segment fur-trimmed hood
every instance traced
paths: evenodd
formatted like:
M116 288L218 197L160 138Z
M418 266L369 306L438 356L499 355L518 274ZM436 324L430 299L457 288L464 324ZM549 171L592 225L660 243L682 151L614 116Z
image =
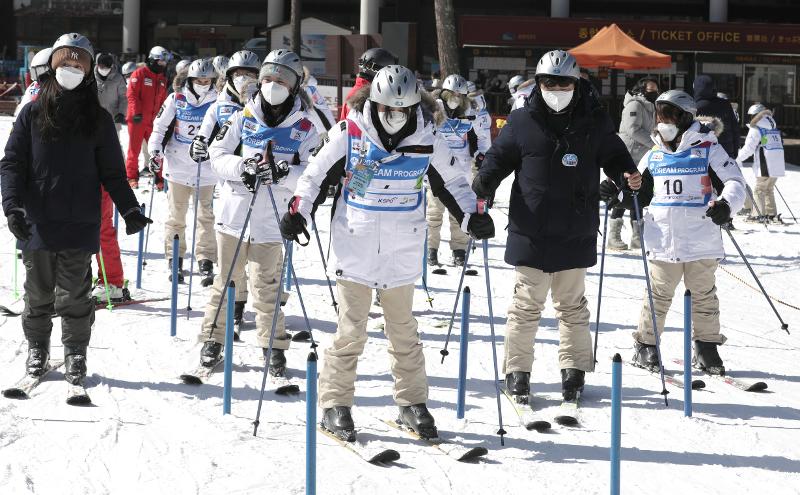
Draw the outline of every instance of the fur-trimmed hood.
M770 110L766 109L756 114L750 121L750 126L757 126L760 121L766 116L772 116L773 112Z
M441 98L442 89L432 91L431 96L436 103L434 117L437 127L441 125L449 118L445 110L445 102ZM455 109L458 115L466 116L471 109L471 102L469 97L463 97L460 105Z
M716 117L710 116L698 116L695 120L703 124L718 137L724 132L725 128L722 120Z
M476 91L468 93L468 97L470 98L474 98L478 96L480 96L484 94L484 91L481 89L476 90Z
M438 126L444 122L443 113L439 107L436 98L430 93L421 89L420 92L421 100L420 105L424 115L433 115L434 123ZM363 112L364 104L369 97L370 91L370 85L365 85L360 88L349 97L345 102L347 106L360 112Z
M182 71L177 73L174 78L172 83L173 91L177 92L181 90L186 82L188 78L188 71Z

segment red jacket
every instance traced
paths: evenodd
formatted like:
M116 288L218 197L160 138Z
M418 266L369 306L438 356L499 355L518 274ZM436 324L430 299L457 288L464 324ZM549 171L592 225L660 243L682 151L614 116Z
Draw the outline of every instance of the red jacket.
M167 77L163 74L157 74L151 71L147 66L137 68L132 74L128 82L127 93L128 104L127 113L127 121L131 122L134 115L142 114L142 123L148 126L152 126L152 123L167 95Z
M353 94L361 88L365 86L369 86L371 83L370 81L360 77L357 77L354 87L349 91L341 107L340 120L345 120L349 111L349 106L348 108L347 102Z

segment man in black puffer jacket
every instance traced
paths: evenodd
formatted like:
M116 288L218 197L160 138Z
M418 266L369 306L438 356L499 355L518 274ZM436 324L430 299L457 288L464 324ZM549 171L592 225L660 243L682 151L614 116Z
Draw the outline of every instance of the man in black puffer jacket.
M719 118L722 122L724 131L717 136L718 142L732 158L736 158L739 145L740 135L739 123L737 118L729 101L717 96L717 92L711 77L707 75L700 75L695 78L693 86L694 92L694 96L697 106L697 117L706 116Z
M502 180L514 171L515 177L511 192L505 261L516 268L515 294L508 312L504 368L507 390L524 401L528 397L530 373L533 361L533 343L548 291L552 293L560 330L559 360L564 398L572 401L582 389L585 372L594 368L589 327L590 315L584 293L585 269L596 264L597 250L599 187L601 169L622 188L627 181L634 190L641 185L641 178L627 149L616 133L612 121L591 95L589 83L581 79L575 58L560 49L544 54L537 67L536 87L526 106L511 113L505 126L486 154L484 162L472 186L479 198L491 198Z

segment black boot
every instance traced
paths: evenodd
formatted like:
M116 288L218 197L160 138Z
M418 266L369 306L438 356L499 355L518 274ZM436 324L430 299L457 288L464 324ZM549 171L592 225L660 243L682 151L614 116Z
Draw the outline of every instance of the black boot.
M530 376L529 372L516 371L506 374L505 383L506 389L511 395L515 396L515 400L519 403L528 403L530 391L530 383L529 385Z
M656 346L641 343L637 341L634 346L635 352L632 364L652 371L658 371L660 367L657 350Z
M563 401L575 401L583 391L585 380L585 372L574 368L561 369L562 387Z
M67 382L76 385L81 384L85 378L87 370L86 363L86 350L81 348L73 348L65 347L65 364L64 377Z
M269 374L273 377L286 377L286 359L284 350L272 348L269 365ZM263 354L266 360L267 356L268 348L263 348Z
M332 433L341 439L348 442L354 442L356 438L354 423L351 414L351 408L347 406L335 406L332 408L323 409L323 415L321 425L324 429Z
M694 352L693 365L697 368L714 375L725 375L725 369L721 358L718 353L718 344L699 341L694 341Z
M428 410L425 403L408 406L399 406L399 414L398 423L402 424L416 432L420 437L428 439L437 437L438 435L434 419Z
M210 340L205 342L201 350L201 366L212 368L221 360L221 352L224 345Z
M245 301L236 301L234 307L234 341L240 341L240 330L243 323L243 316L245 305Z
M49 359L49 342L38 342L28 341L28 357L26 361L26 371L29 376L41 376L45 372Z
M178 283L181 284L185 281L184 277L183 268L183 258L178 258ZM170 272L169 279L170 283L172 280L172 259L168 259L168 268Z
M428 265L431 266L437 266L439 265L438 254L438 250L436 249L428 249Z
M203 278L213 277L213 265L212 261L206 259L198 260L198 267L199 273ZM179 261L180 264L180 258Z
M453 260L453 264L457 267L465 265L466 250L453 250L452 252Z

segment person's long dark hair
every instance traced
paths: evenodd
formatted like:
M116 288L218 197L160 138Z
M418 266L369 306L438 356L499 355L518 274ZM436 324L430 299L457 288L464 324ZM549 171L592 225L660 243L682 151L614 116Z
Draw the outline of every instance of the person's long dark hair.
M33 116L42 136L48 140L54 140L60 137L79 134L89 137L94 134L99 124L103 109L98 100L96 84L91 74L79 87L72 90L64 90L54 77L49 77L44 80L37 99L38 104Z

